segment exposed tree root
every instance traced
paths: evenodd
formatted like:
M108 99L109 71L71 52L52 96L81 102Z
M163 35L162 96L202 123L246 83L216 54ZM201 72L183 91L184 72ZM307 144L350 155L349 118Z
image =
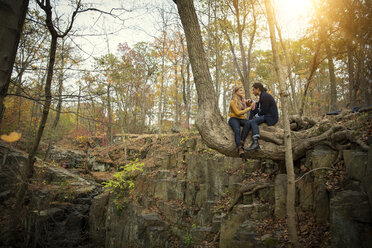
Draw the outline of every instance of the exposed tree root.
M239 189L239 193L238 194L231 205L228 210L228 213L232 211L233 208L238 202L243 195L243 194L248 195L254 194L257 191L264 188L273 186L272 184L268 183L266 183L258 185L255 183L251 183L249 184L244 185Z

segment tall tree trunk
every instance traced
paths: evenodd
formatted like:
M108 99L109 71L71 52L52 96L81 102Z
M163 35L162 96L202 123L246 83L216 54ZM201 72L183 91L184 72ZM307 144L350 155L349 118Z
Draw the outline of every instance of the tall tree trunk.
M337 100L336 83L335 72L332 52L329 44L327 39L324 40L324 45L325 45L328 63L329 72L330 80L330 88L331 92L330 103L330 111L337 110Z
M22 206L24 197L27 190L28 180L32 177L33 173L33 167L35 160L35 156L46 124L50 108L51 102L51 85L53 76L56 50L57 46L57 35L51 31L51 35L52 35L50 48L49 55L48 69L46 82L44 90L45 90L45 99L43 107L43 112L36 137L33 145L30 151L29 150L28 162L25 169L25 175L26 177L23 183L22 183L20 191L18 192L16 206L18 210Z
M247 97L250 98L250 87L248 79L248 71L247 62L245 54L245 48L243 42L243 32L245 28L245 24L246 16L245 17L246 13L241 14L243 15L243 23L240 22L240 17L239 1L237 0L233 0L233 5L235 9L235 15L237 23L238 40L239 44L240 52L241 56L242 72L243 75L242 82Z
M178 91L178 65L176 62L174 65L175 80L174 84L175 82L175 127L178 131L179 125L179 108Z
M246 78L247 86L246 85L248 92L246 92L246 97L249 98L250 98L250 79L251 63L251 59L252 61L251 55L253 48L254 40L256 35L257 29L257 21L255 9L254 3L255 5L255 1L251 0L252 9L253 23L253 30L251 34L249 43L247 59L247 80Z
M297 97L296 95L294 81L292 77L291 64L289 57L289 54L287 49L282 38L281 31L277 22L275 16L274 17L275 25L277 30L280 41L284 54L287 66L287 74L291 88L292 100L291 99L293 109L296 114L299 113L298 105L297 101Z
M228 128L228 124L224 122L217 104L215 91L209 70L205 52L203 46L200 29L194 6L192 0L176 0L177 4L178 10L185 33L190 61L192 67L194 79L198 96L198 113L195 120L198 130L205 141L209 144L218 143L222 143L232 150L235 150L233 142L229 142L232 136L232 132L222 134L218 131ZM210 147L218 149L218 145L212 146Z
M159 137L161 136L162 132L162 120L164 104L164 91L164 82L165 64L165 53L164 55L165 49L165 34L163 34L164 36L162 47L162 56L161 75L161 83L159 100L158 111L158 133Z
M112 138L113 134L112 127L112 112L110 90L111 86L110 82L108 82L107 87L107 102L108 120L107 135L108 145L111 145L112 143Z
M353 52L351 44L350 43L347 47L348 68L349 86L349 87L350 107L352 108L356 106L356 94L357 90L356 87L354 73L355 75L354 65Z
M299 247L296 225L295 212L295 177L293 164L292 145L290 128L287 105L288 99L288 94L286 91L286 87L280 59L279 57L276 40L273 13L271 4L271 0L265 0L265 5L269 27L271 44L272 48L274 67L279 82L280 92L280 97L282 105L283 120L284 126L285 159L287 175L287 199L286 204L287 220L289 239L290 243L296 247Z
M82 89L81 84L81 82L79 82L78 98L77 107L76 122L76 130L79 130L79 121L80 109L81 93Z
M0 123L1 123L4 110L3 102L8 90L9 85L13 67L16 56L18 46L28 6L29 0L0 0L0 68Z
M146 78L143 83L141 89L141 115L140 119L141 119L140 129L140 133L143 133L145 129L146 113L146 97L145 95L146 91L146 87L148 79L149 78L151 74L148 69L148 71L146 77Z
M187 116L186 114L187 120L187 127L189 131L191 127L190 126L191 110L192 100L192 88L193 88L191 84L191 74L190 67L191 65L189 61L188 62L186 68L186 91L187 101L188 103L186 108L187 112Z
M121 132L123 145L124 147L124 163L127 164L127 141L125 136L125 134L126 136L124 127L125 123L123 113L124 113L123 110L122 103L119 96L117 88L115 86L115 91L117 99L119 110L119 116ZM116 169L119 170L119 168Z
M49 155L52 143L54 140L56 133L57 126L59 122L60 117L62 108L62 97L63 87L65 63L64 56L64 40L62 40L61 53L61 68L58 77L58 101L56 109L56 116L53 123L51 129L50 127L48 146L44 159L45 160L49 159Z
M164 108L165 101L164 100L164 92L165 64L165 46L167 35L166 37L167 32L166 27L167 29L167 20L165 14L165 10L163 9L161 14L163 27L162 28L162 33L163 37L162 44L162 55L161 74L161 85L159 102L158 111L158 136L160 137L162 133L162 120L164 113L165 109Z
M189 130L188 113L188 99L186 91L186 83L185 72L185 68L186 64L185 66L186 49L185 51L184 41L182 37L181 37L180 41L181 43L182 51L181 70L180 70L182 82L182 98L184 103L186 114L185 122L187 130L188 128Z
M215 53L215 79L216 99L217 103L219 106L220 90L221 86L220 77L220 72L221 56L220 45L219 41L220 37L218 37L218 30L216 29L217 30L213 36L214 37ZM214 1L214 6L213 11L214 19L216 22L217 18L217 6L216 2L218 1Z

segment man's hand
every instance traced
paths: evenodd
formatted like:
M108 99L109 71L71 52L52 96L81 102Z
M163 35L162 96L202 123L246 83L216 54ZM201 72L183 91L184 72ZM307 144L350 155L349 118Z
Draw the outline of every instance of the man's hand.
M256 106L256 102L254 100L251 105L251 110L255 110Z

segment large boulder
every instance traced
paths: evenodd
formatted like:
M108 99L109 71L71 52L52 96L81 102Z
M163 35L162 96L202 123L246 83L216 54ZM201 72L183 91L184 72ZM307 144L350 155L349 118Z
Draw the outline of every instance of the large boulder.
M104 247L105 243L106 233L106 215L109 199L109 193L105 193L97 196L93 198L89 213L89 234L91 242L95 244L96 246L100 247Z
M353 150L344 150L343 153L344 161L346 169L347 174L350 179L355 180L362 182L364 179L367 173L368 158L368 154L365 152Z
M330 204L330 225L332 236L332 243L333 247L343 248L362 247L369 247L372 243L371 210L369 206L367 195L357 191L346 190L337 193L336 196L331 199Z
M285 174L278 174L275 179L275 209L274 214L277 219L281 219L285 218L286 214L286 204L287 184L287 175Z

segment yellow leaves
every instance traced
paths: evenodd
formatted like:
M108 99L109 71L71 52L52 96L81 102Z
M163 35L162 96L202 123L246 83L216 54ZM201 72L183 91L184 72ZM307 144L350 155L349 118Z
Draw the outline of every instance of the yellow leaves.
M306 69L299 70L294 73L298 74L304 74L308 72L308 68L304 68Z
M20 134L22 133L12 132L8 135L1 135L1 138L2 140L10 143L18 141L21 138L22 134Z

